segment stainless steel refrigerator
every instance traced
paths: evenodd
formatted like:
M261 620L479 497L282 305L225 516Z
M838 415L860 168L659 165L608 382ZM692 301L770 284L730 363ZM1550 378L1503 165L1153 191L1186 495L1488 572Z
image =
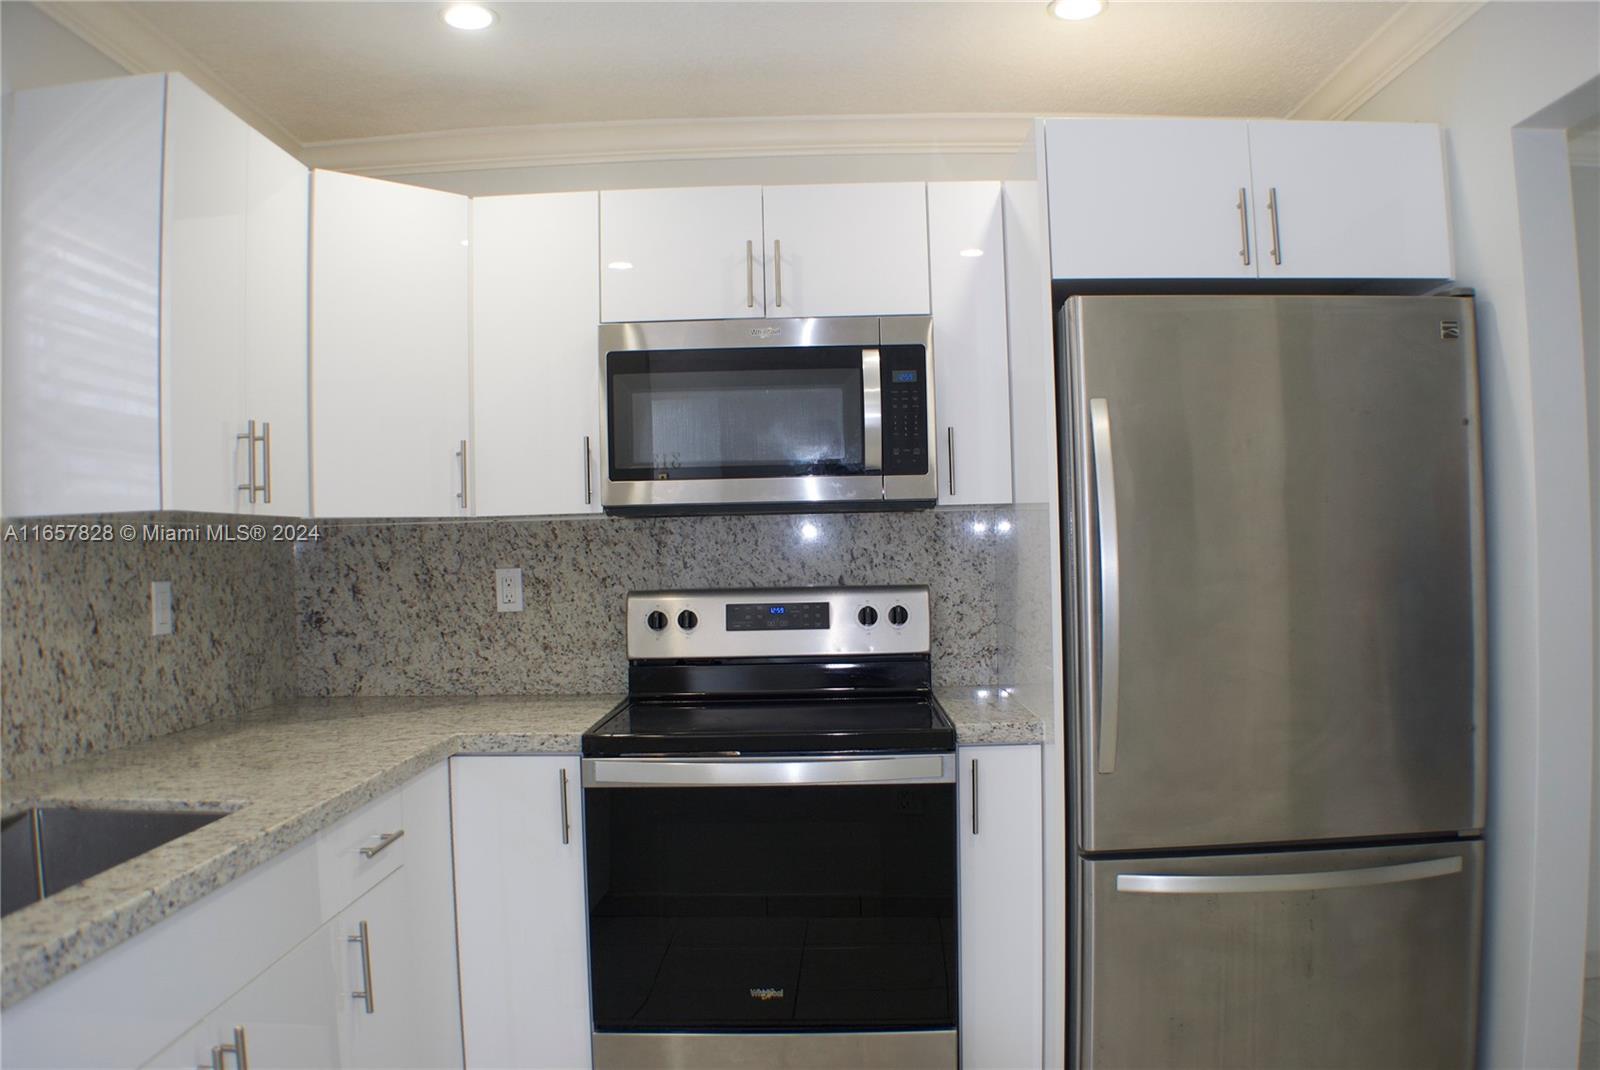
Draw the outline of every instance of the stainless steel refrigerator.
M1474 1060L1479 977L1485 789L1485 635L1479 414L1472 300L1462 297L1094 296L1068 299L1058 322L1070 746L1072 1049L1081 1068L1470 1067Z

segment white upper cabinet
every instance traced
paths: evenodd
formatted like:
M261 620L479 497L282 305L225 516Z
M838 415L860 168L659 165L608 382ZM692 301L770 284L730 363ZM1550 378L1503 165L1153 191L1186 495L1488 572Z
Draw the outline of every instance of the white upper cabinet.
M463 1029L466 1066L580 1070L591 1065L587 919L579 759L575 756L451 757L450 768Z
M1019 1070L1043 1065L1043 855L1041 755L1038 745L971 746L958 749L960 944L960 1025L961 1065L969 1070Z
M930 275L931 284L940 482L938 503L952 505L1009 503L1012 499L1009 375L1001 182L930 183L927 188Z
M1254 236L1248 228L1251 179L1248 129L1245 121L1169 119L1059 119L1045 122L1052 275L1059 279L1223 279L1256 277Z
M1440 129L1428 124L1331 122L1253 121L1249 124L1254 216L1261 278L1402 278L1447 279L1453 277L1453 260Z
M10 516L168 509L301 515L305 514L307 170L179 75L150 75L17 93L9 121L6 212L5 510ZM258 491L241 490L254 457ZM277 454L269 457L262 430L269 424ZM266 502L265 476L270 469L276 485ZM251 443L245 433L253 419L261 436Z
M719 187L606 191L600 193L601 318L608 322L741 318L765 316L763 285L762 192L760 187Z
M923 183L862 183L765 187L763 194L767 315L771 317L812 317L928 314L929 308L928 231L926 188Z
M598 449L599 196L592 192L477 198L472 205L473 512L483 517L595 512L599 509L595 467Z
M467 197L408 185L319 170L313 179L311 403L314 513L329 517L445 517L467 515L471 505L465 477L468 470L469 204Z

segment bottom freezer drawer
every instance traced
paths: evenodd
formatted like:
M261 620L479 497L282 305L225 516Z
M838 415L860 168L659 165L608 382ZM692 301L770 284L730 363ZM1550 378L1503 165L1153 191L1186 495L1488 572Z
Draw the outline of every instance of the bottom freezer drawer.
M1471 842L1336 850L1307 850L1208 857L1080 860L1077 996L1079 1066L1088 1070L1164 1067L1205 1068L1459 1068L1473 1065L1480 950L1482 843Z

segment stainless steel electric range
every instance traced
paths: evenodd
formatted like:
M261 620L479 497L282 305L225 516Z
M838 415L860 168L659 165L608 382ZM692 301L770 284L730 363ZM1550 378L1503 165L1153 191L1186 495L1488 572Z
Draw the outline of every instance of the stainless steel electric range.
M633 593L628 599L629 698L582 738L595 1067L955 1067L957 1006L955 729L931 696L928 589L922 587Z

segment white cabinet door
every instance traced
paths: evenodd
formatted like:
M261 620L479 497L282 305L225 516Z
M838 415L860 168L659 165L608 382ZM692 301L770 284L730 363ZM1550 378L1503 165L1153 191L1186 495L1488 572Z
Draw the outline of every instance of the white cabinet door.
M442 517L467 515L470 505L463 479L468 463L469 214L467 197L325 170L313 175L311 405L314 513L331 517Z
M342 1065L337 1020L339 1010L329 924L309 936L190 1031L145 1066L185 1070L214 1065L213 1048L236 1043L236 1029L245 1046L244 1056L223 1051L220 1065L270 1070L277 1068L321 1070Z
M415 1013L419 1034L413 1064L431 1068L462 1067L461 1010L459 987L448 762L440 762L402 788L407 846L404 871L410 911L407 932L415 985Z
M1001 183L992 181L932 183L927 186L930 272L931 285L940 480L939 503L953 505L1007 503L1012 500L1009 376Z
M1254 212L1262 278L1402 278L1449 279L1454 273L1440 129L1431 124L1328 122L1253 121L1248 124L1254 191Z
M466 1067L505 1067L570 1069L590 1066L591 1023L578 757L459 757L450 759L459 945Z
M762 189L752 186L605 191L600 193L601 319L610 322L743 318L764 316L762 241Z
M963 1066L971 1070L1016 1070L1043 1065L1043 857L1041 759L1038 745L964 747L959 749L960 1040Z
M265 488L251 504L248 492L238 496L243 511L260 515L303 517L309 515L307 292L309 204L309 172L303 165L259 133L249 130L244 319L244 419L257 421L257 432L269 440L256 445L257 483ZM236 485L248 482L248 456L237 472Z
M406 867L402 867L356 900L329 924L334 956L339 965L335 976L342 1005L340 1020L342 1066L372 1070L425 1066L418 1058L421 1035L417 1001L417 964L412 951Z
M216 513L234 513L242 502L235 462L245 456L245 444L236 437L244 430L244 397L249 127L183 77L168 77L163 201L161 377L163 508Z
M473 302L473 486L476 515L489 516L584 513L599 510L594 463L598 448L598 359L596 346L599 304L598 194L591 192L477 198L473 203L472 274Z
M1247 227L1251 177L1249 140L1246 121L1171 119L1059 119L1045 123L1052 276L1058 279L1148 279L1255 278L1256 246L1266 247Z
M767 315L774 317L808 317L925 314L929 311L927 192L923 183L860 183L852 184L766 187L762 192L767 262Z

